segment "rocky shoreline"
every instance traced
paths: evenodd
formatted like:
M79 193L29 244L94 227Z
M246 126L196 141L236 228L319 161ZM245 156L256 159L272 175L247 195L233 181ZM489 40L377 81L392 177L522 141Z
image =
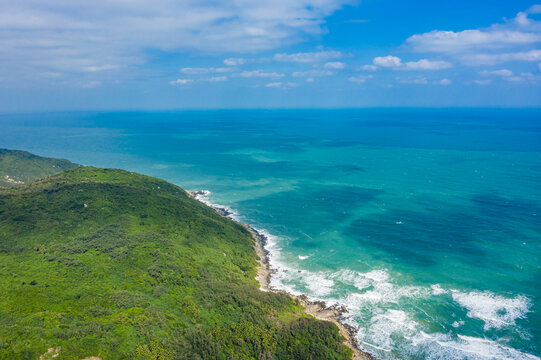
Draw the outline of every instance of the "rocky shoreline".
M268 240L266 236L248 224L238 222L251 233L255 243L255 249L259 259L259 264L256 277L259 282L262 291L270 291L285 294L297 300L303 307L306 313L320 320L333 322L339 329L340 333L346 340L345 344L353 350L353 360L376 360L376 358L360 349L355 338L356 333L356 329L339 321L348 313L347 308L334 305L328 306L324 301L310 301L306 295L295 296L282 290L274 289L271 285L271 276L275 271L271 266L268 252L265 247ZM201 200L201 196L206 196L210 193L206 191L188 191L189 195L211 207L220 215L234 221L231 216L235 214L225 207L221 207Z

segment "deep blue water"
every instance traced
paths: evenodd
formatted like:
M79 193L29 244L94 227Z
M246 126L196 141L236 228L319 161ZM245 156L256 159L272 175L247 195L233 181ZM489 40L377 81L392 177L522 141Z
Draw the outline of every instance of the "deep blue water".
M192 190L211 190L208 200L235 209L238 218L270 233L273 265L278 269L272 285L296 293L307 293L311 298L347 305L350 317L346 321L357 328L360 347L384 359L398 358L471 359L539 359L541 349L541 110L483 109L372 109L368 110L278 110L82 113L0 115L0 147L28 150L41 155L63 157L82 164L121 168L160 177Z

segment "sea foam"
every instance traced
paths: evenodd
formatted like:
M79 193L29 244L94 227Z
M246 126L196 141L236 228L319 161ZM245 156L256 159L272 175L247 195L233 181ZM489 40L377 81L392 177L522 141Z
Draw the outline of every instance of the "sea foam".
M519 296L511 298L496 295L488 291L482 292L475 291L471 292L461 292L453 289L452 294L453 300L468 310L467 316L471 318L476 318L481 320L485 323L484 327L486 331L491 328L498 328L515 325L516 320L524 318L529 311L530 303L529 299L523 296Z

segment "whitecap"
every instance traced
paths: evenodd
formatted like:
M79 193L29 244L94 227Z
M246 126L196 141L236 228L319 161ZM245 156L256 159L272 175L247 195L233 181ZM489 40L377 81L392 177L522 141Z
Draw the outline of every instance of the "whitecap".
M309 291L308 296L313 299L321 300L332 292L335 284L333 280L330 277L328 272L316 272L304 271L301 276L303 282Z
M506 359L523 360L539 360L539 357L519 351L515 349L505 346L495 341L481 338L461 335L453 336L439 333L431 334L427 334L421 331L417 346L421 345L424 350L426 358L431 359L451 360L455 359L484 360L502 360Z
M448 292L448 291L444 289L438 284L433 284L432 286L431 284L432 294L437 296L438 295L447 294Z
M366 278L367 278L377 282L383 282L388 280L389 279L389 275L387 271L385 270L375 270L365 273L360 274Z
M498 328L515 325L515 320L524 318L529 311L530 303L529 299L520 295L514 298L509 298L492 293L488 291L483 292L475 291L466 293L455 290L452 290L452 298L457 303L468 310L467 316L471 318L476 318L481 320L485 323L484 328L486 330L493 328Z
M301 260L305 260L309 258L311 256L304 256L300 255L297 257Z
M407 313L401 310L395 310L391 309L373 316L366 332L362 341L370 343L382 348L390 350L395 348L395 339L406 336L414 336L417 332L417 324Z
M359 290L362 290L371 286L372 282L371 280L363 276L363 274L352 270L343 270L334 274L333 277L344 284L348 285L352 285Z

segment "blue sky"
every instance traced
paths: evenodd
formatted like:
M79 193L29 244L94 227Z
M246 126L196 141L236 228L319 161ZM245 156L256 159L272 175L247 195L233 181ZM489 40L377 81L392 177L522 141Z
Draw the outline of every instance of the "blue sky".
M50 110L228 108L288 108L292 107L467 106L539 107L541 103L541 5L531 1L470 1L326 0L159 0L153 1L97 0L90 2L67 0L28 0L21 2L0 0L0 112Z

